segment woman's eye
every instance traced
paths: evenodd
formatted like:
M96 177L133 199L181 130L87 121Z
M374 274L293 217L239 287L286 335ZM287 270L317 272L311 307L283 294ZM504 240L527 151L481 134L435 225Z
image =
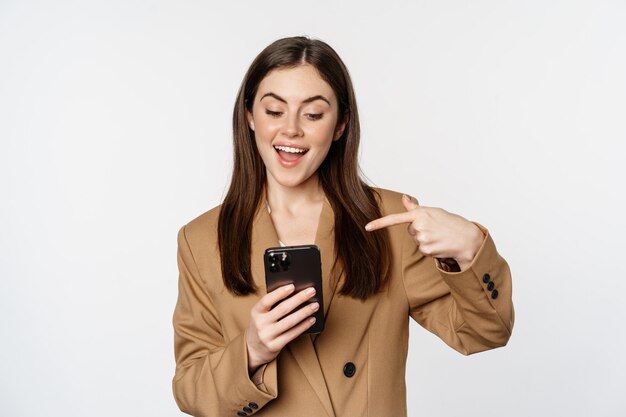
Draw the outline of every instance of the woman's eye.
M323 114L321 113L317 114L307 114L307 117L311 120L320 120L322 118Z
M266 109L266 114L272 117L278 117L283 114L281 113L283 112L273 111Z

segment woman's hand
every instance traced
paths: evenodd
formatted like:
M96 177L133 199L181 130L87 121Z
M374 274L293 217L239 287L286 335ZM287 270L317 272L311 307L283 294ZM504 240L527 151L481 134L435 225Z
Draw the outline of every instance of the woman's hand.
M278 288L262 297L251 309L250 322L246 340L248 351L248 369L251 376L258 367L273 360L278 355L282 348L309 328L315 323L315 317L308 317L319 309L319 303L315 302L305 306L295 312L291 312L298 306L310 299L315 293L315 289L311 287L301 291L272 308L277 303L292 294L295 286L291 284Z
M461 270L465 270L472 262L484 239L482 231L473 223L460 216L446 211L440 208L423 207L410 200L407 196L403 194L402 201L407 211L403 213L391 214L368 223L366 230L371 231L403 223L408 223L408 233L413 236L421 252L425 255L437 258L452 258L458 263Z

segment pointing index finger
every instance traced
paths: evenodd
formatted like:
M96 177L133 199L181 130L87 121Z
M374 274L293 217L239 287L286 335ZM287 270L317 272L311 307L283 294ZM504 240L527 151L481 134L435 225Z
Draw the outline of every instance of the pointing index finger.
M391 226L404 223L410 223L414 221L415 215L410 212L406 212L400 213L391 214L375 220L367 224L364 228L368 231L372 231Z

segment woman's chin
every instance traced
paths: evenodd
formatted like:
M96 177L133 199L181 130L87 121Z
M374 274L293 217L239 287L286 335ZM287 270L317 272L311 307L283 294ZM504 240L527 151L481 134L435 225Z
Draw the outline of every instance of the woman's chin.
M302 186L310 182L316 180L316 176L313 175L306 177L302 175L290 175L283 173L278 174L280 175L269 175L277 185L287 188L297 188Z
M301 178L281 178L276 180L277 184L283 187L288 188L296 188L300 186L306 182L306 180Z

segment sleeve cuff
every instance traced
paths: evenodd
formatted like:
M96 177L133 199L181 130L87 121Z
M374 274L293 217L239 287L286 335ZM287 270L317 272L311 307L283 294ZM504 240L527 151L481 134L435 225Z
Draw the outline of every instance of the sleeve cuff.
M268 364L264 364L258 368L250 378L253 383L258 387L259 387L264 384L263 379L265 370Z
M211 366L213 367L215 380L222 382L217 386L224 390L221 395L227 399L228 391L237 393L234 399L236 409L240 409L252 402L257 404L261 408L267 403L277 397L277 377L276 360L264 365L264 369L259 368L254 374L258 373L261 379L258 385L250 378L248 370L248 357L246 341L246 332L243 332L230 342L226 352L219 356L210 355Z
M438 268L443 279L453 292L458 302L466 304L466 312L472 312L477 316L485 315L487 311L495 312L501 318L497 320L505 328L510 337L513 321L511 295L512 291L510 273L507 263L499 256L494 242L486 228L478 224L477 225L485 235L485 239L471 263L465 270L458 272L448 272Z

